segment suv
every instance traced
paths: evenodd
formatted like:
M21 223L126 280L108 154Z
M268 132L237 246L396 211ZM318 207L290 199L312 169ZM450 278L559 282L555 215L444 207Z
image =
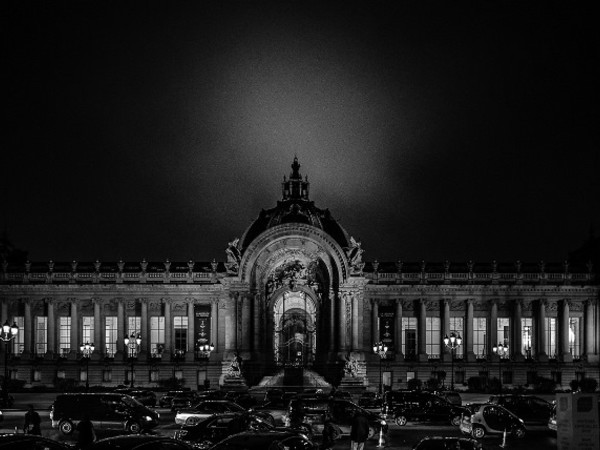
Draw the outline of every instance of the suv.
M539 397L531 395L504 394L500 395L492 395L489 399L489 403L503 406L523 420L526 423L537 423L546 425L552 413L552 404L549 402Z
M462 415L469 415L470 411L466 408L449 403L448 401L436 395L426 392L419 392L418 395L407 397L405 402L399 405L394 409L393 414L394 420L398 426L402 426L411 421L438 422L447 422L454 426L460 426Z
M51 407L50 417L53 428L57 428L64 434L71 434L76 426L83 418L87 414L96 429L117 429L135 433L150 429L157 426L159 422L159 414L143 405L129 395L114 393L73 393L69 394L61 394L57 396Z

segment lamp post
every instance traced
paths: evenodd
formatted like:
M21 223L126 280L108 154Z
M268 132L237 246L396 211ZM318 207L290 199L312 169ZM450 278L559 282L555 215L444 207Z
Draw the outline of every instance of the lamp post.
M9 397L8 392L8 380L9 376L8 363L9 343L17 336L19 330L15 321L11 327L7 319L3 326L0 334L0 338L5 344L5 370L3 384L3 392L2 392L4 404L6 406L8 406L8 401Z
M378 343L373 344L373 352L380 357L379 364L379 373L380 377L379 386L379 397L381 398L383 393L382 390L382 360L386 358L386 354L389 348L381 342L376 342Z
M492 348L493 352L499 356L499 363L498 361L499 369L499 373L500 391L502 391L502 380L501 361L504 356L508 354L509 347L508 346L501 343L499 343L498 346L495 346Z
M141 344L142 339L140 334L133 333L129 336L124 338L124 344L128 349L128 353L131 365L130 376L130 387L133 388L134 386L134 368L135 354L136 350Z
M462 343L462 337L458 334L451 332L450 336L446 335L443 340L445 345L450 349L451 355L451 390L454 390L454 360L456 350Z
M88 391L89 387L89 363L91 356L95 349L94 344L90 344L89 341L79 347L82 353L82 355L86 362L86 392Z
M200 361L201 360L206 360L206 366L208 366L208 361L210 357L211 352L215 349L214 345L211 343L210 345L201 343L201 339L198 339L196 346L196 359ZM204 387L206 388L206 382L207 378L205 378L205 383Z

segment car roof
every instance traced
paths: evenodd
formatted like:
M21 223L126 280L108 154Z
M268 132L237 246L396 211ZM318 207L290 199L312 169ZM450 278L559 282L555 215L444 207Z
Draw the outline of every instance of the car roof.
M13 444L13 445L18 443L19 447L24 446L31 446L31 443L36 442L50 442L57 445L55 447L61 447L67 449L71 449L72 447L68 445L58 441L42 436L37 435L15 434L0 435L0 448L6 445Z

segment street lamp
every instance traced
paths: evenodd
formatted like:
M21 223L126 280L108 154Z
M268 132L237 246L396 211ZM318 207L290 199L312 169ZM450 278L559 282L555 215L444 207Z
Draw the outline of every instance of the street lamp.
M502 379L501 362L502 358L508 354L509 349L508 345L504 345L501 343L499 343L498 346L495 346L492 348L493 352L499 356L499 373L500 391L502 391Z
M443 340L445 345L450 349L451 355L451 390L454 390L454 361L455 353L457 349L462 343L462 337L458 334L451 332L450 336L446 335Z
M136 334L132 332L132 333L128 338L127 335L124 339L124 344L128 349L128 353L131 365L130 376L130 387L133 388L134 386L134 364L136 352L137 349L141 344L142 339L140 334Z
M86 392L88 391L89 387L89 363L91 356L95 349L94 344L90 344L89 341L79 347L82 353L82 355L86 362Z
M388 347L381 342L378 342L373 345L373 352L379 356L380 357L379 372L380 377L379 388L379 393L380 399L382 396L382 360L386 358L386 354L388 350Z
M200 361L201 360L206 360L206 366L208 366L208 360L212 351L214 351L215 347L212 343L210 345L201 343L201 339L198 339L196 346L196 359ZM205 378L205 384L204 388L206 389L206 384L207 378Z
M0 334L0 338L5 344L5 371L3 383L3 395L4 405L8 407L8 401L9 397L8 392L8 380L9 376L8 363L9 343L17 336L19 330L15 321L11 327L7 319L2 328L2 332Z

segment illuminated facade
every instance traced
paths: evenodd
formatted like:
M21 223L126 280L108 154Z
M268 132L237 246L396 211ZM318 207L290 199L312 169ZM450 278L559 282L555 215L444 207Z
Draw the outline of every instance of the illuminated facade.
M193 388L209 385L254 386L286 369L308 370L332 383L363 388L380 384L380 357L373 352L373 343L382 342L388 347L381 374L384 385L405 389L409 378L449 380L452 366L454 385L464 385L470 377L501 377L503 385L520 386L531 385L538 376L548 378L565 387L577 377L599 378L600 330L599 286L591 264L461 263L363 262L361 243L353 239L327 211L317 208L309 198L309 182L300 176L300 165L294 160L291 175L282 182L282 198L273 209L264 210L240 238L228 244L223 262L123 262L3 264L0 279L1 321L18 324L18 335L0 350L9 352L9 377L27 385L52 385L62 378L91 386L129 384L133 373L136 386L156 386L171 378ZM452 332L463 338L453 358L443 339ZM87 365L79 347L92 342L95 349ZM501 362L492 349L500 343L509 348ZM125 346L124 337L133 335L141 339L140 346Z

